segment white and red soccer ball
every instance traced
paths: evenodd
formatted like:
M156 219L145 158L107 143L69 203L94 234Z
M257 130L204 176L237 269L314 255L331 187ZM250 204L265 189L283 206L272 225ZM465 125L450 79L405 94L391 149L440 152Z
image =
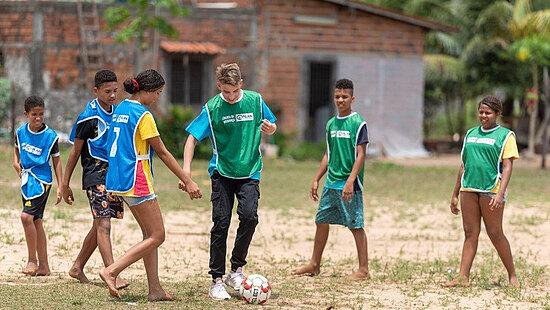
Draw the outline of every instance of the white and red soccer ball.
M240 288L240 295L243 300L250 304L262 304L266 302L269 298L271 294L271 287L268 281L264 276L257 274L253 274L244 278Z

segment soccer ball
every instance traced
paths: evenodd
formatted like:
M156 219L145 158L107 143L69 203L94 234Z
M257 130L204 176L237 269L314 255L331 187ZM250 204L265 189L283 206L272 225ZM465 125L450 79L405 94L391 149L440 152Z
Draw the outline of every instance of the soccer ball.
M243 300L250 304L262 304L266 302L269 298L271 294L271 287L268 281L264 276L257 274L253 274L244 278L244 279L240 287L240 295Z

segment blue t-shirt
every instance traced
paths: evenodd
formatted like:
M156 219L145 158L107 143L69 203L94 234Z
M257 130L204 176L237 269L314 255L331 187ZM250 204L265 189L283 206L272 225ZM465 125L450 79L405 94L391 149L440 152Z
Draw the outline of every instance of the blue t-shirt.
M209 117L205 106L203 106L201 113L190 123L186 129L186 131L199 141L212 136L212 131L210 126ZM262 118L267 120L272 123L276 123L276 118L275 116L265 103L262 97ZM216 155L215 153L210 161L208 170L211 177L216 167ZM260 172L258 172L251 176L252 179L260 180Z

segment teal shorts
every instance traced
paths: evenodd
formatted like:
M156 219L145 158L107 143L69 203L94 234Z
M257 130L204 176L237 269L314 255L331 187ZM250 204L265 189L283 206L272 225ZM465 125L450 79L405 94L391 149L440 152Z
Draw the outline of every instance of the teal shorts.
M342 199L342 194L343 190L333 189L324 187L315 220L316 223L339 224L351 229L359 229L364 228L363 203L362 191L353 191L352 201L344 202Z

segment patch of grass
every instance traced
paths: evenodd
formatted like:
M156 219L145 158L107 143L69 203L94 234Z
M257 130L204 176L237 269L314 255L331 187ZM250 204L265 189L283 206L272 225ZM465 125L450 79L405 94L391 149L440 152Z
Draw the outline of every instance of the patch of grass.
M509 222L511 225L522 226L537 226L542 224L547 221L548 221L548 214L544 217L535 214L529 216L519 215L512 218Z
M13 235L5 231L0 233L0 241L8 245L11 245L15 243L15 241L16 237Z

